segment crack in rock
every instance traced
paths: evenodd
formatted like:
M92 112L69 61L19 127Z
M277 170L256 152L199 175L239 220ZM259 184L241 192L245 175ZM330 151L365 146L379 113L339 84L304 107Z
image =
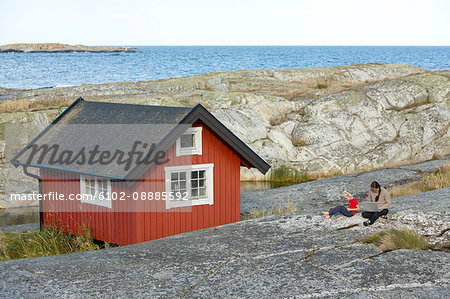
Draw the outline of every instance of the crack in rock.
M184 298L197 286L204 281L209 277L218 271L223 267L229 263L237 260L229 259L210 271L205 275L198 281L190 286L180 297L180 298Z

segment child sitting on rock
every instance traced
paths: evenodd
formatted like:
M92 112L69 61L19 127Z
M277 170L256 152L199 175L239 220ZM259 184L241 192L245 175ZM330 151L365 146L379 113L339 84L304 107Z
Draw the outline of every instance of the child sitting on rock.
M349 206L348 208L342 205L339 205L332 209L328 212L322 212L323 216L327 219L336 214L339 213L347 217L352 217L360 208L357 201L348 191L344 191L343 193L343 197L349 202Z

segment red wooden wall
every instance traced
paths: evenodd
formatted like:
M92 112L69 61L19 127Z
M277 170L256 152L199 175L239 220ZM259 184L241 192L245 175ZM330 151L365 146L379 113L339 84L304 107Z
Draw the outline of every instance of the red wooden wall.
M67 232L75 234L81 232L84 226L91 230L93 238L99 240L121 245L133 244L199 229L240 221L240 157L225 143L206 126L199 122L194 126L202 126L202 155L185 156L175 157L175 144L168 150L167 155L169 162L163 165L155 165L150 168L137 183L129 187L123 182L111 182L111 192L124 192L128 194L146 192L165 192L165 176L164 167L182 165L214 163L213 175L214 195L214 204L177 208L166 210L165 201L128 199L124 201L116 200L112 201L112 209L86 203L75 200L53 201L45 200L43 205L44 213L44 224L54 224L63 225ZM43 195L51 191L67 195L80 193L80 182L77 174L53 170L41 169L41 175L43 184Z

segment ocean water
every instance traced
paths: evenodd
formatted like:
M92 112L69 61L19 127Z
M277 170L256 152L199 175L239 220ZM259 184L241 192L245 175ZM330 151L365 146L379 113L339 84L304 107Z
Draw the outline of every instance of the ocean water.
M450 69L450 47L428 47L342 46L154 46L150 47L135 47L141 52L116 54L110 53L0 53L0 87L28 89L51 87L79 85L83 83L105 83L109 82L153 80L194 75L220 71L230 71L242 69L265 69L304 68L369 63L395 63L415 65L429 70Z

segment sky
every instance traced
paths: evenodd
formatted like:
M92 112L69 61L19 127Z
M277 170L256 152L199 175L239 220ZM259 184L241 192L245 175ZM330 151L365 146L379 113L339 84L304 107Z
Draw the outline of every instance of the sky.
M435 45L450 46L450 1L446 0L283 0L93 0L0 0L0 44L53 42L72 44L115 46L174 45Z

